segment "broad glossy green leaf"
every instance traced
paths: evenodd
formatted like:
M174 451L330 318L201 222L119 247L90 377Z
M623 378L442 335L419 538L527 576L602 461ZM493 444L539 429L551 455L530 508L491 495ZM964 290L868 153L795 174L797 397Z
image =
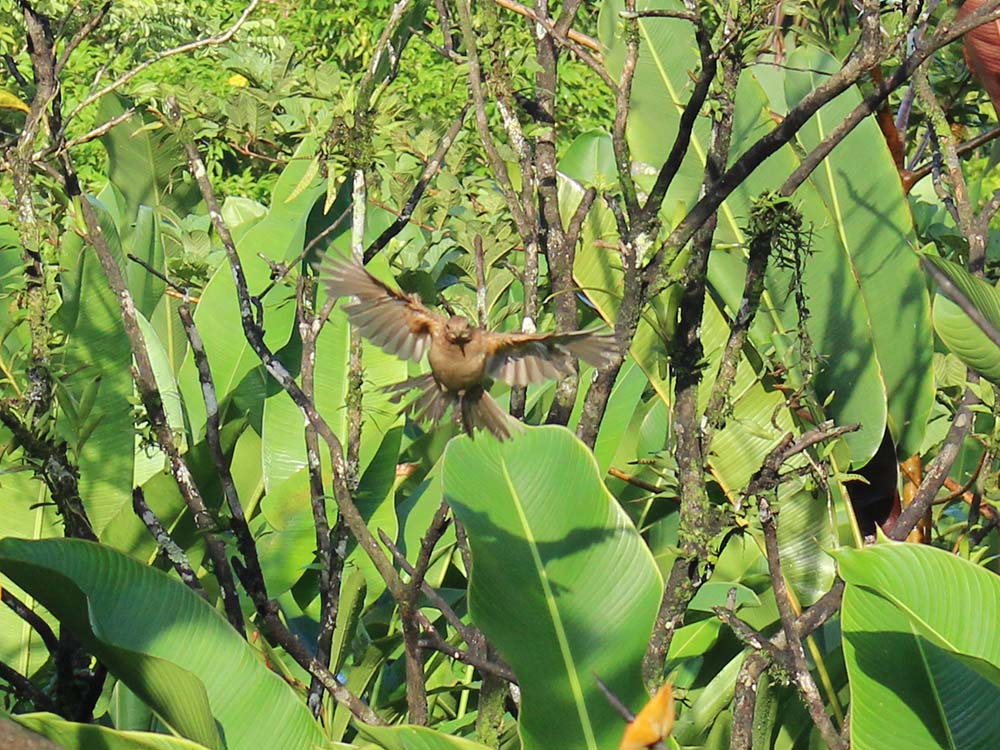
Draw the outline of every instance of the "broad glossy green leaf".
M573 175L588 175L589 182L599 189L611 188L618 184L617 169L611 140L607 132L599 130L591 130L583 133L574 140L560 161L560 166Z
M837 546L836 528L834 512L825 498L804 490L800 482L790 482L781 488L778 521L778 542L784 576L802 606L808 606L814 603L832 587L836 571L835 562L828 552Z
M235 241L239 243L248 230L267 215L268 211L267 207L253 200L240 196L231 195L226 197L221 209L223 218L233 235Z
M146 564L153 564L158 554L158 548L154 539L129 503L121 508L106 526L101 538L102 543L110 546ZM183 517L192 525L188 509L181 495L174 477L168 471L152 475L142 486L146 502L167 529L173 533L179 544L185 540L179 537L178 521ZM187 552L191 559L197 561L196 551L189 548Z
M73 750L203 750L206 746L186 739L162 734L134 731L124 731L93 724L85 724L68 721L54 714L46 713L34 713L14 716L10 717L23 727L47 738L62 748L73 748Z
M689 604L689 610L711 613L714 607L723 607L727 605L730 590L735 590L734 603L736 607L758 607L761 603L759 598L753 590L741 584L721 581L709 581L702 586Z
M439 460L430 470L424 480L412 491L408 497L396 506L400 527L397 544L401 551L410 561L414 560L419 552L420 545L443 499L442 474L442 464ZM450 557L448 550L454 547L455 539L454 526L450 524L435 549L435 559L428 571L427 580L436 586L440 586L447 571Z
M646 375L633 358L629 357L625 361L613 386L606 410L594 446L594 455L602 474L606 473L630 425L648 382ZM581 388L581 393L586 393L586 388Z
M405 726L380 727L357 724L361 736L385 750L488 750L487 746L468 739L444 734L427 727L404 725Z
M316 541L307 468L303 467L271 488L262 503L262 516L256 529L260 554L271 595L277 595L289 589L315 560ZM395 472L402 429L398 427L391 430L366 468L355 493L355 502L370 527L385 531L391 539L396 534L397 522L393 500ZM385 583L364 551L351 544L347 558L347 565L358 567L366 574L369 604L378 598L385 589ZM335 503L328 499L327 508L331 524L335 516Z
M992 382L1000 382L1000 350L972 320L951 300L940 293L935 294L933 312L934 328L947 347L967 365ZM964 296L995 326L1000 328L1000 291L985 281L973 276L960 266L937 256L925 254L923 258L947 276Z
M668 662L694 657L703 656L714 646L722 629L722 623L716 617L712 616L705 619L683 626L676 631L673 636L667 658Z
M255 520L255 537L269 595L277 596L289 590L315 560L316 540L315 529L312 517L308 472L305 468L272 487L261 503L262 515Z
M714 436L708 461L715 479L731 498L737 497L777 444L789 432L797 429L781 392L765 388L756 370L746 356L741 356L737 366L736 377L730 390L729 411L723 428ZM709 297L706 301L703 313L702 336L707 374L699 387L699 409L703 411L707 409L719 364L731 330L729 322Z
M821 399L835 393L827 411L841 424L860 422L863 430L847 437L854 465L865 464L881 442L884 428L877 416L881 401L886 403L888 424L901 455L910 455L919 449L934 394L931 360L933 345L926 285L915 252L912 219L896 170L877 124L871 119L861 122L824 161L809 179L822 201L817 205L810 193L796 194L814 233L814 254L808 258L806 285L810 315L808 327L818 354L825 358L815 384ZM790 56L785 76L785 94L791 107L841 66L838 61L819 49L800 48ZM799 142L808 152L827 136L861 100L861 92L850 89L825 106L798 133ZM826 210L818 216L813 213L821 204Z
M662 592L662 582L650 553L626 515L605 488L591 453L562 427L538 427L501 444L484 434L474 441L464 436L453 440L446 449L443 480L446 498L469 535L474 564L470 585L470 613L517 674L522 692L520 732L524 748L601 748L613 746L621 734L621 721L599 690L593 676L597 675L628 705L641 706L646 698L638 671Z
M57 516L46 486L30 472L22 470L12 471L9 463L0 464L5 470L0 476L0 537L13 536L38 539L62 535L61 519ZM49 654L35 630L6 606L0 606L0 661L18 670L21 674L32 676L49 659ZM0 576L0 585L52 623L53 619L41 610L34 598L4 576Z
M125 236L125 250L161 273L166 273L164 252L159 229L159 219L151 206L140 205L134 220L134 226ZM152 315L166 288L166 282L137 263L131 261L126 267L126 279L137 309L143 315L148 317Z
M182 364L189 345L176 309L181 302L170 295L164 295L160 299L155 308L150 320L165 350L172 372L176 375Z
M146 701L168 725L182 735L212 748L226 747L231 750L271 747L298 747L323 746L322 731L291 687L273 672L216 610L173 577L143 565L105 546L72 539L29 541L9 538L0 540L0 569L42 602L115 676Z
M261 442L260 437L254 429L249 428L242 431L236 442L231 461L231 470L239 498L249 516L256 506L265 490L261 462Z
M843 608L843 627L846 659L852 694L852 747L864 750L887 747L972 749L993 747L1000 732L1000 714L994 709L1000 701L1000 642L982 634L996 632L1000 624L1000 580L996 575L942 550L920 545L884 544L861 550L845 550L836 554L846 586Z
M640 50L633 81L627 134L633 159L657 168L664 162L676 136L680 115L694 85L691 75L700 69L699 56L691 25L684 20L667 18L642 18L638 22ZM710 123L707 118L697 118L692 136L691 145L663 206L666 215L675 216L694 203L702 180L702 166L708 150ZM599 37L607 49L605 64L614 77L619 75L625 58L624 23L619 14L625 7L623 0L604 0L599 19ZM678 0L642 0L636 4L636 10L655 9L684 10L684 4Z
M306 159L298 158L291 161L277 181L267 216L252 226L236 246L251 294L259 293L269 283L271 270L268 264L258 253L272 261L285 262L301 251L308 217L318 196L322 194L324 186L316 181L291 202L285 200L307 166ZM224 405L231 394L260 362L244 336L234 281L228 263L223 263L204 289L194 315L195 321L204 343L220 404ZM292 292L279 285L263 300L265 341L273 351L284 345L291 335L294 317L294 307L289 298ZM198 439L205 426L205 409L194 364L189 354L181 368L178 380L194 438ZM312 147L307 144L300 149L299 156L307 155ZM294 371L296 363L285 363Z
M158 721L150 708L123 683L115 679L107 704L107 715L111 722L111 726L119 730L146 732L153 731L157 727ZM101 700L95 708L95 715L101 714ZM107 695L107 686L105 686L105 692L102 698Z
M94 250L71 233L66 236L62 249L62 259L68 268L74 270L79 283L75 303L78 314L70 329L64 351L66 376L62 382L70 399L81 402L87 389L97 388L92 408L74 424L63 414L61 430L71 444L82 440L78 454L80 495L95 532L99 535L113 516L131 501L134 449L134 425L133 386L131 374L132 352L123 327L117 297L111 290ZM112 253L123 267L122 252L117 230L110 214L96 199L89 199L100 220L102 231ZM62 323L70 323L69 318L59 317Z
M737 675L746 655L746 650L738 653L726 664L716 672L706 686L689 692L689 699L692 705L678 717L672 736L682 747L691 746L702 746L706 735L731 703L734 695Z
M182 452L186 451L184 414L179 391L170 362L169 355L152 325L142 314L138 314L137 319L149 357L167 421ZM166 465L166 458L162 451L148 445L143 445L141 437L137 439L134 469L134 484L139 487L155 474L163 470Z
M574 260L574 277L581 289L606 321L614 323L623 292L623 275L620 255L616 250L619 240L613 215L603 202L595 201L584 222L581 234L581 243ZM644 312L629 351L658 393L669 403L670 389L666 376L666 336L670 334L677 314L677 299L669 290L651 303L651 309ZM575 211L587 187L596 183L601 177L591 160L581 156L595 150L601 151L610 140L609 135L591 130L576 140L570 156L560 162L559 198L561 210L568 215Z
M108 178L121 191L125 201L123 218L130 223L134 221L141 205L152 207L166 206L181 216L192 211L202 199L195 183L184 179L187 163L183 148L169 128L143 129L146 124L142 115L136 114L112 129L100 139L108 154ZM115 93L101 99L98 112L98 122L102 123L124 113L131 103Z
M402 424L398 405L390 402L390 394L383 390L385 386L396 384L407 378L407 363L364 341L362 353L364 381L362 388L362 431L359 452L359 471L364 472L393 427ZM336 309L319 334L316 346L315 379L314 393L317 409L345 445L348 431L346 402L349 388L349 326L346 315ZM264 409L262 453L265 483L269 487L300 470L307 465L304 436L304 417L289 396L281 390L268 398ZM380 277L392 278L383 260L377 259L370 264Z
M654 174L666 160L676 137L682 112L694 86L694 79L702 66L691 23L679 18L650 17L637 20L640 46L639 56L632 85L628 126L628 138L633 159L652 168L636 170L639 184L651 187ZM774 189L796 165L793 151L785 146L763 162L723 203L718 213L717 242L742 244L751 199L766 189ZM710 148L711 122L710 117L698 116L695 121L686 155L661 207L660 214L666 226L674 225L697 200L703 182L705 160ZM742 75L737 89L730 162L774 126L766 97L751 68ZM624 23L619 14L624 8L623 0L604 0L599 19L599 37L607 49L606 66L613 75L619 75L625 56ZM642 0L635 5L637 10L649 9L683 11L686 5L679 0Z

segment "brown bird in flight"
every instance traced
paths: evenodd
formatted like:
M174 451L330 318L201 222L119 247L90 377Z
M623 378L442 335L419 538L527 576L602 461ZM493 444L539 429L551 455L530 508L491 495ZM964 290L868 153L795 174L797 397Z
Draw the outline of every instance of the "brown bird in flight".
M380 282L355 260L327 255L318 268L330 297L352 296L356 299L343 307L361 334L388 353L418 362L427 352L431 372L389 387L396 402L411 388L421 392L404 410L418 421L438 422L450 406L455 406L466 432L471 435L475 427L489 429L500 441L508 438L517 424L487 392L488 379L499 379L517 387L574 374L573 357L599 368L613 362L617 349L613 335L588 331L540 334L491 332L471 324L464 316L445 317L426 308L415 295L407 295Z

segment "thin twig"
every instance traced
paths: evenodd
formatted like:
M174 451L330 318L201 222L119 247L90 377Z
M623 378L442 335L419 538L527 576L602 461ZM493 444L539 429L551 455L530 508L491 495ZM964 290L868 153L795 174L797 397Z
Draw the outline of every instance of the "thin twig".
M131 253L127 253L126 256L129 260L139 265L145 270L161 281L180 295L182 299L187 297L189 291L187 287L179 285L172 281L168 276L151 265L144 260Z
M131 118L136 112L135 108L130 108L109 120L85 134L72 139L60 145L60 149L71 149L77 146L91 141L104 136L115 127L120 124ZM53 145L48 148L34 155L34 160L41 160L50 156L55 152L55 146Z
M316 659L326 668L330 668L332 640L339 609L339 593L344 560L333 540L327 517L326 495L324 490L318 437L314 427L307 422L304 429L310 493L310 502L315 532L317 561L319 565L318 580L320 600L319 630L316 641ZM314 380L316 357L316 341L321 329L315 310L316 285L312 279L302 276L299 281L297 300L297 314L302 350L300 365L303 394L314 400ZM324 682L314 675L310 682L307 703L315 716L320 715ZM345 534L345 528L339 517L334 534L339 541Z
M730 750L751 750L755 723L755 716L759 684L770 663L770 659L765 652L755 651L748 654L737 675L733 703L732 734L730 740Z
M51 711L55 708L53 701L29 679L15 669L0 660L0 679L10 685L14 693L17 697L30 703L36 710Z
M438 592L425 581L421 581L421 590L432 606L440 611L447 621L462 637L468 643L474 642L478 635L478 630L462 622L460 618ZM392 540L384 531L380 531L380 538L393 555L398 564L409 575L413 576L416 572L415 568L407 561L405 557Z
M793 665L790 655L777 647L772 641L739 618L731 608L718 606L711 609L721 621L727 625L740 642L757 652L761 652L770 659L789 668Z
M536 23L541 23L551 34L553 25L550 19L540 19L532 9L514 0L494 0L497 5L520 15ZM570 29L564 34L567 38L597 53L602 53L602 48L600 42L592 37L577 31Z
M814 723L830 750L841 750L847 748L826 712L821 696L809 669L801 641L794 627L796 615L792 606L789 591L782 571L777 534L776 514L765 494L759 494L758 499L759 513L764 536L768 569L793 667L793 675L801 696Z
M175 542L161 521L151 509L145 499L144 493L141 487L134 487L132 493L133 510L152 535L159 549L167 559L178 574L183 583L204 598L206 594L183 549Z
M486 264L485 254L482 235L477 233L473 238L476 279L476 298L478 325L485 328L488 324L487 295Z
M484 673L492 674L509 683L514 685L518 684L516 676L510 669L502 665L482 659L471 653L460 649L444 641L436 630L431 629L423 632L420 637L420 648L429 648L446 655L458 661L473 667Z
M666 489L629 474L621 470L614 467L609 467L607 473L611 476L632 485L649 492L659 495L665 494Z
M694 13L687 11L664 9L649 9L640 11L619 11L619 16L624 19L630 20L646 18L666 18L684 20L696 24L700 23L701 17Z
M468 111L471 105L467 102L462 108L459 115L440 140L435 151L425 163L417 182L399 214L390 226L385 229L369 246L363 253L365 264L369 261L407 226L415 209L427 187L444 164L445 157L461 130Z
M60 74L74 51L93 31L97 29L104 20L112 5L112 0L107 0L93 15L92 14L65 45L56 61L55 68L56 76Z
M348 205L332 223L320 232L307 243L302 251L292 261L282 264L278 273L273 273L270 281L257 296L257 300L263 300L271 290L285 278L324 240L331 234L337 230L351 213L352 206ZM319 319L325 321L325 316Z
M5 587L0 587L0 601L13 611L19 617L35 630L51 654L55 654L58 649L58 638L47 623L33 610L22 602Z
M947 435L938 453L925 472L924 477L911 503L901 513L887 532L887 537L902 542L924 515L933 502L957 458L966 436L972 427L973 416L971 408L979 403L979 399L971 388L967 388L964 394Z
M642 222L650 226L655 220L668 190L680 168L688 152L696 120L707 98L711 84L716 76L716 54L712 47L708 32L701 20L694 23L696 41L698 45L702 69L679 118L677 133L668 156L660 170L647 200L642 209L643 214Z
M618 175L622 190L626 213L630 220L634 222L640 216L640 206L636 187L632 174L632 163L630 147L626 135L629 115L631 108L632 86L638 62L640 37L637 19L626 19L625 24L626 51L616 93L615 114L612 130L612 141ZM625 11L635 12L636 0L625 0Z
M997 126L957 146L956 150L957 156L963 156L1000 137L1000 126ZM933 169L933 161L928 162L904 173L904 183L909 190L914 184L931 173Z
M236 540L237 547L243 558L243 563L250 575L241 576L241 581L253 600L267 599L266 587L257 554L256 545L245 518L230 468L222 447L220 432L221 426L219 400L203 342L195 325L192 312L187 302L182 302L176 310L187 338L198 375L206 411L206 441L211 459L222 487L222 491L231 515L230 521Z
M405 587L403 599L398 602L404 642L404 649L407 660L407 697L410 722L423 726L427 721L427 697L423 671L423 657L420 642L420 628L416 616L419 611L418 601L422 586L430 563L433 550L448 524L449 506L442 500L420 545L417 562L412 569L412 577ZM385 542L387 535L380 531L380 535Z

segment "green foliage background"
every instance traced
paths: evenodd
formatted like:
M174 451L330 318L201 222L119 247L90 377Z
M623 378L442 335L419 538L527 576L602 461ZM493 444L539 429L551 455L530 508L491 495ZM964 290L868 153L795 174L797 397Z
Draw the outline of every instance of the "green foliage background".
M12 689L2 705L26 729L80 747L606 748L615 745L623 727L595 676L634 712L646 701L641 668L650 633L691 523L678 509L676 342L687 255L679 253L661 293L645 309L616 379L592 451L576 438L592 373L587 367L568 427L542 425L557 393L552 382L527 391L524 436L508 443L462 436L446 421L433 430L404 418L382 389L420 371L365 343L361 383L350 381L350 326L337 308L317 337L315 407L341 441L349 440L346 402L358 398L363 421L350 483L366 524L413 563L437 509L446 501L468 542L449 525L428 560L426 580L440 598L398 603L357 540L346 539L329 668L388 725L365 726L328 695L310 716L307 670L254 625L246 642L225 621L205 539L185 506L131 375L132 355L116 296L88 241L79 206L52 174L39 171L30 192L38 223L26 229L10 200L0 204L0 366L5 423L0 430L0 567L3 585L99 659L110 673L90 717L57 716ZM662 671L683 698L669 747L729 747L739 669L753 649L719 619L722 607L768 638L782 627L760 517L745 493L774 447L828 419L860 428L792 461L774 497L783 574L796 608L812 606L844 581L844 610L807 641L808 667L836 724L850 712L852 748L880 748L897 736L913 747L985 747L995 734L1000 659L982 636L996 631L997 512L995 396L1000 349L923 274L922 261L944 273L996 325L1000 319L996 286L963 270L969 243L936 191L922 185L907 196L876 123L865 120L786 202L772 192L869 91L867 81L827 105L723 202L706 274L697 411L716 433L702 470L705 516L724 518L693 567L702 584L673 635ZM416 3L397 67L380 68L372 113L358 117L358 90L393 4L278 0L263 4L231 43L153 64L116 93L92 102L66 129L70 141L134 106L135 115L71 152L85 191L135 303L166 418L230 559L239 552L208 441L209 412L177 310L186 295L207 352L218 399L222 448L256 543L268 591L290 632L312 644L323 608L302 415L245 340L230 265L186 163L182 141L193 141L205 159L252 293L259 296L265 343L296 377L302 373L301 284L321 253L348 253L353 171L363 165L368 184L364 245L390 226L415 187L424 163L467 102L467 68L445 58L432 2ZM381 279L473 317L477 306L475 239L483 241L487 327L518 331L524 318L524 249L470 116L408 224L368 266ZM557 130L560 210L567 218L591 188L600 194L583 219L573 269L579 326L614 325L623 306L624 278L613 204L623 193L612 141L614 98L586 65L567 54L561 59ZM973 435L961 443L951 479L977 492L971 512L957 494L935 510L930 545L860 545L860 529L844 486L875 454L888 430L902 456L936 457L966 387L978 396ZM735 93L734 157L840 67L858 33L842 2L803 2L787 12L785 66L760 57L774 32L752 2L744 10L747 66ZM99 69L108 81L161 51L232 24L242 3L115 2L105 23L76 50L62 76L62 105L68 113L84 100ZM700 63L684 20L645 19L634 26L642 50L629 105L630 173L646 193L671 144ZM754 219L780 207L800 228L768 268L762 307L735 359L733 384L721 414L706 412L743 292L747 251L761 231ZM760 682L754 748L813 748L821 739L781 664ZM536 85L533 26L487 3L476 11L477 40L488 64L508 66L513 91L530 98ZM700 197L713 120L697 118L690 148L639 252L643 262ZM936 57L929 74L956 130L980 128L993 115L951 46ZM4 607L0 612L0 660L48 691L60 669L43 637ZM67 457L98 544L68 539L43 479L51 460L12 423ZM423 649L429 726L409 726L402 609L433 626L446 646ZM606 70L619 76L627 50L620 0L584 5L573 28L599 40ZM138 487L197 573L204 597L182 586L131 506ZM0 1L0 37L13 63L5 89L31 103L30 64L18 6ZM473 651L517 675L515 698L489 684L496 676L451 658L449 648ZM46 270L43 310L31 309L23 249L36 241ZM964 163L973 201L992 193L991 154L976 151ZM32 399L40 329L54 398L43 410ZM555 329L552 273L542 260L538 330ZM2 148L11 149L25 125L23 111L0 110ZM37 7L73 30L81 21L76 5L52 2ZM178 99L185 127L176 131L163 116L169 96ZM515 149L501 140L498 150L517 182ZM918 111L909 124L914 144L929 124ZM248 622L260 613L244 594L238 604ZM492 103L485 117L496 133L503 125ZM492 392L506 407L511 390L498 384ZM333 468L325 455L320 470L328 488ZM990 230L988 261L1000 245ZM475 626L491 647L467 635Z

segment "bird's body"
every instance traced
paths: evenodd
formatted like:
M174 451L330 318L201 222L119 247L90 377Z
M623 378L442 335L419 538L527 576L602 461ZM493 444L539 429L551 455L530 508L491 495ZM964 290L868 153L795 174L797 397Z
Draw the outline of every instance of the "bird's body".
M392 289L376 279L360 264L352 260L327 256L319 269L329 294L334 297L351 296L357 298L344 307L352 322L364 336L390 354L418 361L427 353L431 372L405 381L388 389L399 397L412 388L421 392L405 409L419 421L437 422L452 405L459 411L466 432L472 434L474 428L486 428L500 439L506 439L517 423L504 412L485 389L489 379L499 379L517 387L574 373L574 357L599 367L612 362L616 352L614 336L587 331L541 334L492 332L471 324L466 318L456 315L447 318L426 308L417 298Z
M442 387L452 391L463 391L482 383L489 353L486 347L482 329L475 328L462 316L454 316L446 323L443 335L433 337L428 355L428 361L435 379Z

